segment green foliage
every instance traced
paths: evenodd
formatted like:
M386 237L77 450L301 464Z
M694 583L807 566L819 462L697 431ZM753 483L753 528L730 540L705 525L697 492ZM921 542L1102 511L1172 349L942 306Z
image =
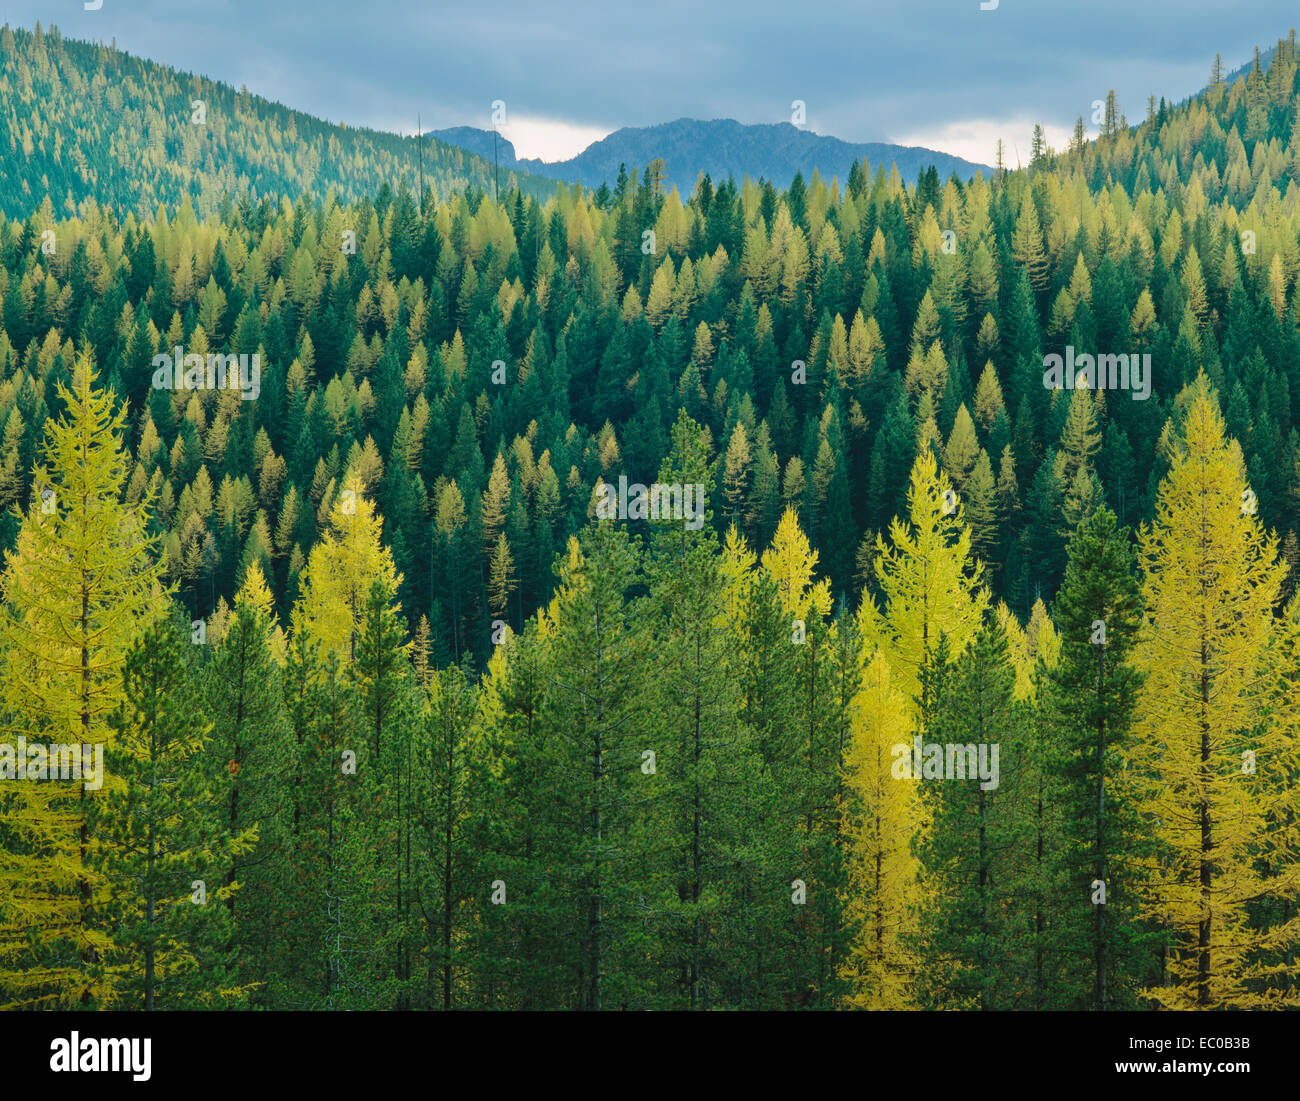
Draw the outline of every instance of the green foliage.
M1142 612L1129 532L1117 525L1115 515L1103 507L1077 528L1071 540L1065 579L1055 605L1055 624L1061 639L1060 658L1043 683L1043 703L1052 738L1065 844L1060 871L1060 946L1075 959L1068 971L1079 983L1066 1004L1098 1010L1131 1006L1151 968L1150 927L1143 923L1138 907L1142 859L1148 852L1142 825L1120 775L1132 738L1133 715L1141 679L1131 660ZM1080 965L1090 954L1091 968Z
M248 989L238 987L237 962L228 951L234 924L227 904L240 886L228 877L236 859L252 853L258 840L256 826L234 834L225 821L225 799L234 780L204 752L209 735L202 708L190 690L197 673L189 627L174 614L147 630L125 658L124 703L110 720L115 734L106 754L107 786L103 797L90 803L89 828L95 840L93 852L107 885L100 912L115 945L104 963L114 978L108 1007L153 1009L218 1007L246 1002Z
M65 39L54 26L46 31L0 28L0 95L14 109L0 120L0 160L23 164L22 171L4 172L0 193L0 213L21 216L48 195L54 210L71 215L90 199L147 217L162 205L173 209L186 200L204 214L237 200L253 204L312 191L331 192L346 202L372 192L375 180L403 180L414 189L421 158L414 139L323 121L223 83L183 73L103 45ZM493 163L428 137L422 154L425 183L434 197L467 188L490 189L493 183ZM520 171L500 172L502 182L536 196L551 194L556 184Z
M847 190L815 176L789 186L703 179L685 200L633 175L595 194L513 176L489 199L482 162L430 146L428 194L410 195L412 142L333 128L199 79L207 128L189 123L190 83L109 49L0 29L1 161L0 207L25 221L0 222L0 527L6 560L0 628L0 715L6 736L68 735L106 748L113 776L101 797L67 781L0 789L0 1005L252 1005L269 1008L1118 1008L1141 1004L1270 1005L1294 1002L1297 602L1274 622L1280 594L1292 592L1300 485L1296 46L1281 42L1270 67L1125 128L1111 97L1105 138L1058 153L1036 140L1032 169L965 181L855 166ZM1042 356L1077 351L1151 356L1153 391L1057 394L1043 385ZM621 481L702 486L703 519L593 516L598 487ZM916 735L929 743L1000 746L999 786L894 773ZM255 355L258 393L155 386L156 357ZM1212 851L1177 825L1186 805L1217 830ZM1124 524L1145 522L1139 585ZM1205 502L1215 509L1214 552L1197 527ZM72 126L54 85L86 103ZM1246 749L1259 755L1258 783L1237 774ZM1209 911L1179 862L1199 865ZM203 624L194 646L174 618Z

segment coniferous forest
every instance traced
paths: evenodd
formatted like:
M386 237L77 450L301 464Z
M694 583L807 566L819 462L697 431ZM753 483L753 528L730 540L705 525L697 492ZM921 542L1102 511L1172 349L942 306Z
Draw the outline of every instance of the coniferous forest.
M859 162L845 179L700 179L688 195L642 164L592 188L513 173L440 143L334 127L210 81L46 31L3 28L0 51L0 1007L32 1009L1275 1009L1300 1007L1300 58L1294 31L1232 78L1217 61L1204 91L1182 102L1106 103L1099 135L1053 151L1039 132L1028 163L961 180ZM1048 384L1045 367L1087 356L1129 363L1131 385ZM635 488L701 486L698 524L641 501ZM94 781L58 774L57 743L103 759Z

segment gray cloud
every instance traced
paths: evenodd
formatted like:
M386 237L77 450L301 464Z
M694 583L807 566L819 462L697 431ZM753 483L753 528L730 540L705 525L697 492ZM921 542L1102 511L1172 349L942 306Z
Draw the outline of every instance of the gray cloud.
M1131 121L1142 118L1149 93L1179 99L1203 86L1216 50L1231 68L1249 59L1254 45L1269 46L1297 20L1294 0L1256 0L1242 8L1204 0L1170 2L1001 0L997 11L981 12L978 0L749 0L743 4L670 0L631 9L601 0L433 4L338 0L307 3L230 0L104 0L101 11L84 13L79 2L18 2L0 4L0 19L19 26L56 23L67 37L110 40L137 54L230 82L334 121L410 130L418 110L427 126L487 125L490 101L504 98L513 113L611 129L689 116L757 122L788 121L791 99L806 100L810 128L855 141L887 140L967 119L1029 117L1066 129L1112 86Z

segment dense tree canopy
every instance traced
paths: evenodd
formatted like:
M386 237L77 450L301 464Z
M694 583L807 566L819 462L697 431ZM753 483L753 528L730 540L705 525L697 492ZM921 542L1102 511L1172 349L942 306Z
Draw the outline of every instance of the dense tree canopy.
M0 1005L624 1008L1250 1006L1296 1004L1297 639L1300 506L1300 123L1295 35L1241 78L1059 153L1039 148L1030 169L962 182L856 166L847 180L699 181L687 199L634 169L596 192L510 180L496 201L478 166L458 162L416 198L378 135L341 147L337 198L315 174L325 132L230 95L228 141L254 148L264 124L304 158L282 176L204 175L204 153L173 115L190 91L162 71L102 85L123 54L4 29L0 158L26 157L21 219L0 222L0 536L6 555L0 623L0 711L6 735L107 744L118 783L0 784L0 884L28 884L0 896ZM124 138L77 121L95 155L16 106L51 81L79 81L87 99L130 93L152 155L190 165L162 190L113 195ZM599 484L702 485L705 521L600 518ZM1043 385L1046 356L1150 356L1149 391ZM183 385L192 357L247 357L243 389ZM149 777L160 762L182 779L164 792ZM367 198L361 180L398 181ZM151 706L150 683L179 702Z

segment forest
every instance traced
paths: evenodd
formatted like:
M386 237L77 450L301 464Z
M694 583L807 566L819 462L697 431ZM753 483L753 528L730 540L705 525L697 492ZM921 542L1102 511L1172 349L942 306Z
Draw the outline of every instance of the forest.
M254 201L285 194L332 193L345 202L372 195L379 181L423 180L435 191L499 186L523 188L528 195L544 199L554 190L554 181L502 166L428 137L421 148L415 138L330 123L228 85L130 55L109 44L65 39L55 26L43 31L39 21L31 32L0 25L0 149L9 172L0 179L0 214L23 219L47 196L60 216L74 215L88 198L120 211L153 214L161 205L173 210L186 196L201 214L215 213L225 195L246 195ZM408 121L418 126L418 111Z
M845 180L699 180L688 197L637 166L595 189L473 172L468 178L375 169L381 135L339 145L329 188L304 169L262 179L144 172L127 202L101 183L136 171L116 140L73 141L83 123L56 109L27 120L11 91L91 88L136 61L107 48L0 30L0 159L35 169L0 186L0 651L0 721L6 746L26 745L27 779L0 745L0 1007L308 1009L1250 1009L1300 1007L1300 545L1300 57L1294 32L1230 83L1218 61L1205 91L1178 105L1152 99L1135 125L1107 98L1099 136L1054 152L1038 136L1029 166L967 181L857 164ZM705 520L603 518L600 487L620 482L704 486ZM1044 384L1050 356L1149 356L1148 393ZM252 108L214 88L207 118L237 144L305 148L285 113L241 130ZM258 389L157 383L172 353L256 364ZM192 142L187 76L171 75L172 102L149 107L161 144ZM103 748L102 787L53 775L45 744Z

